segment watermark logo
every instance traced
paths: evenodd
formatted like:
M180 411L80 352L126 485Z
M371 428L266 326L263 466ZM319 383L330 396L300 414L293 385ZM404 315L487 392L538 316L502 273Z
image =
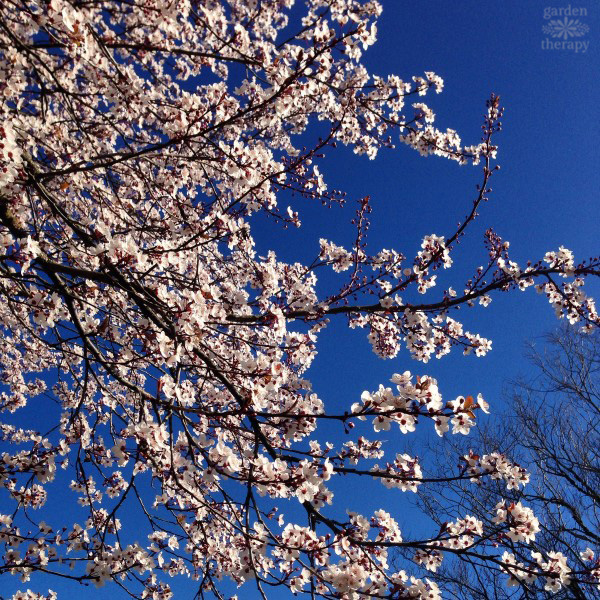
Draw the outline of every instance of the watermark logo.
M542 49L547 50L560 50L571 51L577 53L586 53L589 48L589 40L579 38L584 38L589 31L589 25L577 17L588 17L588 12L586 7L574 7L570 4L565 7L545 7L543 13L543 17L547 22L543 25L542 30L548 37L542 40Z
M543 32L550 35L555 38L561 38L565 40L575 37L581 37L589 32L589 28L587 24L582 23L578 20L569 19L565 16L563 20L551 20L548 24L543 26Z

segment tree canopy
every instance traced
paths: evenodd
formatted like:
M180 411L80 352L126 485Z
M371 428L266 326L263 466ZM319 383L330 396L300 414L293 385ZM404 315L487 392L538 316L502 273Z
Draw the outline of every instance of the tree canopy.
M495 419L492 425L482 428L469 443L451 443L447 449L450 454L473 455L472 446L483 452L503 451L529 466L531 481L526 487L507 491L501 483L490 478L480 480L476 486L460 481L435 486L423 492L422 503L429 517L442 524L446 514L460 507L484 522L489 529L494 527L493 513L499 502L503 511L507 503L524 503L532 507L539 519L540 530L526 549L516 544L510 551L514 558L535 572L540 562L558 559L583 574L590 569L590 575L570 578L563 587L542 578L529 581L518 576L512 578L512 588L502 585L503 575L499 569L481 569L475 561L446 564L432 577L449 591L450 597L473 600L524 598L583 600L600 597L597 578L600 529L597 506L599 502L600 476L598 416L600 409L600 339L597 331L592 335L579 333L564 326L531 347L529 357L533 367L531 374L515 381L507 390L508 406L502 418Z
M435 287L439 270L452 268L455 250L489 194L503 107L495 94L487 102L480 141L465 145L454 129L439 129L425 97L443 90L443 80L431 71L408 79L370 74L362 61L363 52L375 42L381 5L373 0L308 0L300 7L291 0L135 0L130 2L62 0L5 0L0 7L0 242L1 412L2 553L0 571L28 579L38 572L101 586L108 583L141 598L170 598L169 577L190 577L198 597L224 597L223 578L265 597L287 590L317 598L439 598L439 586L426 575L448 555L477 561L520 581L540 577L557 590L578 578L599 577L590 565L569 565L558 549L532 567L517 562L508 549L533 543L540 523L526 503L511 503L496 507L492 538L483 520L465 513L430 538L404 539L401 523L386 506L371 514L345 513L344 496L333 495L332 482L341 477L373 480L409 493L429 484L492 477L512 491L528 483L527 471L500 452L469 456L465 466L429 473L416 456L390 451L377 432L392 428L406 435L428 420L438 434L470 432L478 411L488 411L484 397L460 396L444 402L435 379L404 372L391 376L392 387L382 386L340 406L326 406L309 378L321 331L334 321L364 330L376 355L393 358L404 348L422 363L456 350L483 356L492 343L457 320L459 307L487 306L494 294L536 286L562 318L591 332L600 322L594 303L583 290L585 276L600 274L600 259L579 262L562 246L522 266L510 257L509 244L490 229L486 234L487 264L474 267L471 279L442 291ZM327 220L313 262L283 262L273 250L262 257L255 249L255 216L266 215L272 228L301 227L302 205L343 203L343 193L329 188L319 160L342 144L369 159L398 144L480 169L480 182L461 222L445 236L427 232L419 250L385 249L372 253L364 241L371 207L366 197L357 209L355 243L347 249L330 241ZM57 488L71 487L58 504L73 502L77 523L63 505L41 523L35 512L56 505ZM335 292L322 293L316 277L332 271L345 279ZM388 558L395 549L410 550L415 564L396 569ZM320 431L332 421L347 432L346 441L328 439ZM13 598L55 597L27 591Z

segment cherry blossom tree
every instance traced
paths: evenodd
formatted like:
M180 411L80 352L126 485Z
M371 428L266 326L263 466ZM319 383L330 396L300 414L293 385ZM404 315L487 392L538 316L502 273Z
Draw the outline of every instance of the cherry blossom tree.
M485 239L487 261L469 280L435 294L437 270L451 268L455 251L488 195L502 110L497 95L489 98L480 141L466 146L454 129L439 130L424 97L442 91L444 81L432 71L406 80L369 73L362 62L363 51L375 42L381 7L375 0L308 0L299 6L292 0L4 0L0 20L0 235L1 411L2 552L0 571L28 580L39 572L99 586L109 583L139 598L170 598L170 577L189 577L198 597L223 597L222 578L267 597L287 590L317 598L439 598L439 589L426 573L450 554L504 571L508 580L544 577L558 588L577 577L597 577L597 573L545 557L533 567L519 564L504 546L505 539L524 548L534 541L540 526L529 505L518 503L500 505L493 516L504 537L490 537L485 521L464 513L430 539L404 539L401 522L385 507L368 514L345 513L344 499L331 491L338 477L364 478L408 493L438 481L494 478L512 490L527 483L527 472L498 452L468 458L468 468L428 472L415 456L390 452L377 432L393 427L405 435L426 421L438 432L467 434L487 404L480 394L443 401L437 381L405 371L337 411L324 404L308 377L321 330L331 324L364 329L377 356L394 358L404 347L420 362L456 349L482 357L492 344L457 321L459 308L488 305L494 294L536 286L560 316L591 331L600 321L593 302L582 290L585 276L600 274L599 259L578 263L567 248L553 249L538 261L519 265L509 257L509 244L489 229ZM343 194L328 187L319 159L342 144L371 159L397 144L481 169L481 180L460 224L444 236L425 231L420 250L370 250L365 243L371 205L366 197L357 209L355 244L345 249L328 240L326 228L311 263L283 263L273 250L263 257L256 252L252 229L257 212L268 216L272 228L301 227L302 205L343 203ZM316 276L332 271L342 279L336 292L322 294ZM387 559L395 548L411 549L412 564L398 570ZM337 422L347 433L345 443L324 439L323 422ZM143 540L128 526L133 510L149 532ZM48 508L57 497L83 519ZM24 591L13 598L54 598L56 593ZM43 413L44 428L28 425ZM284 206L293 193L296 207Z

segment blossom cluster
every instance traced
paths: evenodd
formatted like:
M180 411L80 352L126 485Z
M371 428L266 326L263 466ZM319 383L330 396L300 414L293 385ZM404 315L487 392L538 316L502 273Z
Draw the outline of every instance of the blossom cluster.
M393 393L392 389L381 385L377 391L372 393L366 391L361 394L361 403L354 403L351 408L351 414L362 420L372 415L376 415L373 420L374 431L389 430L392 423L396 423L402 433L413 432L420 416L434 421L437 434L441 436L452 427L452 433L468 434L475 421L474 411L481 409L488 414L490 408L480 393L474 401L473 396L459 396L454 400L449 401L444 405L436 380L430 376L417 377L413 384L413 376L408 370L401 374L394 374L390 381L396 384L397 394Z

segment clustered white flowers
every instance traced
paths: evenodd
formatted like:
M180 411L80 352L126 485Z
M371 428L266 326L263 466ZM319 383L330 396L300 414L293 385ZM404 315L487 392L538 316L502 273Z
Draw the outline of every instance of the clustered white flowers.
M585 276L599 271L597 262L577 264L565 247L522 269L508 255L508 245L490 231L485 235L490 258L458 292L451 287L432 297L450 275L456 244L486 198L501 110L497 95L490 98L480 143L464 146L456 130L438 128L426 95L443 91L443 80L431 70L407 80L370 74L361 58L376 39L381 6L376 0L309 0L292 11L294 0L231 1L141 0L135 3L6 0L0 7L0 347L0 491L6 515L0 517L0 569L28 581L39 572L66 576L82 583L130 585L141 598L169 599L169 577L188 576L204 591L218 591L220 578L346 600L382 596L439 599L437 584L394 567L388 555L401 545L416 549L414 568L438 569L447 553L492 552L495 543L528 544L540 525L527 506L500 504L491 529L468 515L454 520L437 536L415 541L402 533L402 513L381 508L368 515L337 510L345 495L336 492L344 478L379 481L392 491L417 491L430 480L501 478L511 490L528 483L526 471L501 454L464 456L460 468L432 474L425 460L394 448L388 437L413 433L421 420L432 420L436 433L468 434L487 404L481 396L461 396L444 403L436 379L406 372L392 376L392 384L331 407L308 377L322 331L333 321L364 329L377 356L395 358L404 346L421 363L457 349L483 357L492 341L466 330L456 314L460 307L489 304L494 293L538 284L559 315L590 328L600 323L593 301L581 290ZM426 234L419 249L367 251L368 197L357 210L355 244L347 248L321 237L312 263L284 262L275 250L256 250L254 213L262 212L273 227L299 227L303 203L343 204L344 193L330 189L317 163L340 143L371 159L397 142L463 164L483 164L483 179L469 215L452 235ZM506 554L503 563L511 584L539 573L553 590L568 584L572 572L558 552L522 565ZM325 422L345 430L345 441L327 440ZM29 590L14 593L13 600L55 599ZM324 292L332 277L344 278L339 288ZM125 510L137 511L139 519L129 525ZM47 520L34 525L38 508Z

